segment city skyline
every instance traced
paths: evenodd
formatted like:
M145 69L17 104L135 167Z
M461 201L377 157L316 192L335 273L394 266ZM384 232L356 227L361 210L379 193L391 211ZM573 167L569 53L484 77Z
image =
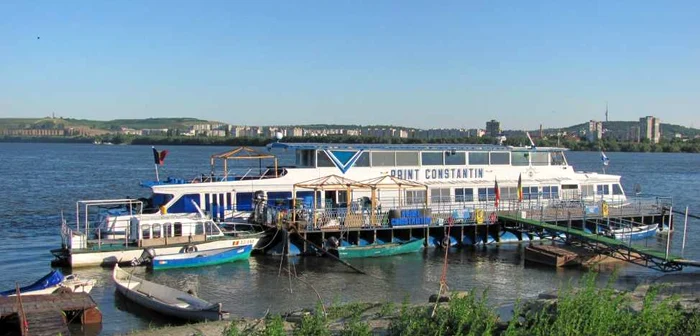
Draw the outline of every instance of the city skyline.
M525 129L556 128L591 120L625 120L638 120L639 116L660 115L665 122L693 127L700 125L700 98L695 94L700 86L700 43L696 38L700 27L694 16L700 4L691 1L662 4L630 2L469 4L455 3L432 4L420 2L362 4L347 2L256 3L212 1L206 6L188 2L122 4L105 2L7 2L0 3L0 11L8 13L0 28L0 117L40 117L53 114L78 118L103 119L189 116L235 124L380 124L419 128L470 128L474 121L493 119Z

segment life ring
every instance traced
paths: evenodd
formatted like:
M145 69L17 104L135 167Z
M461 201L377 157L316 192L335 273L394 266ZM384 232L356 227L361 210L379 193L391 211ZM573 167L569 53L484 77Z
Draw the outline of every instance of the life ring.
M195 245L185 245L180 251L180 253L191 253L199 251Z
M489 216L489 221L491 224L496 223L497 219L497 216L495 212L492 212Z

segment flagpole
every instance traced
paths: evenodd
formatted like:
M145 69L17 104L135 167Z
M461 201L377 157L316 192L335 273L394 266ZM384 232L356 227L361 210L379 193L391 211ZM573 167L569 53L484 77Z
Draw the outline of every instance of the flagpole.
M159 173L158 166L160 162L159 155L158 151L156 150L154 146L152 146L152 150L154 159L154 165L156 177L156 181L159 182Z

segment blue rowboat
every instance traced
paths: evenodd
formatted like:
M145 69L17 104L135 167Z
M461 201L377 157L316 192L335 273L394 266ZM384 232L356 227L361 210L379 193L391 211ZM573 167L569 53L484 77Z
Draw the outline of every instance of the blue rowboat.
M159 270L177 268L197 267L220 264L241 260L248 259L253 247L252 245L245 245L229 248L217 249L202 251L185 252L158 256L153 257L152 266L153 270Z

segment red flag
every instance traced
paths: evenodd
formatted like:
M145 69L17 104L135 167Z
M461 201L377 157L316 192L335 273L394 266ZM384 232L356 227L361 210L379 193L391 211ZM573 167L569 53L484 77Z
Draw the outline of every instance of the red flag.
M495 185L494 189L495 195L495 203L494 201L495 207L498 207L500 199L500 190L498 186L497 180L495 180Z
M523 201L523 194L522 181L522 177L520 173L518 181L517 188L518 201L521 202Z
M154 159L154 163L158 165L162 165L166 156L167 156L168 152L169 154L168 150L164 150L159 152L154 148L156 147L152 147Z

